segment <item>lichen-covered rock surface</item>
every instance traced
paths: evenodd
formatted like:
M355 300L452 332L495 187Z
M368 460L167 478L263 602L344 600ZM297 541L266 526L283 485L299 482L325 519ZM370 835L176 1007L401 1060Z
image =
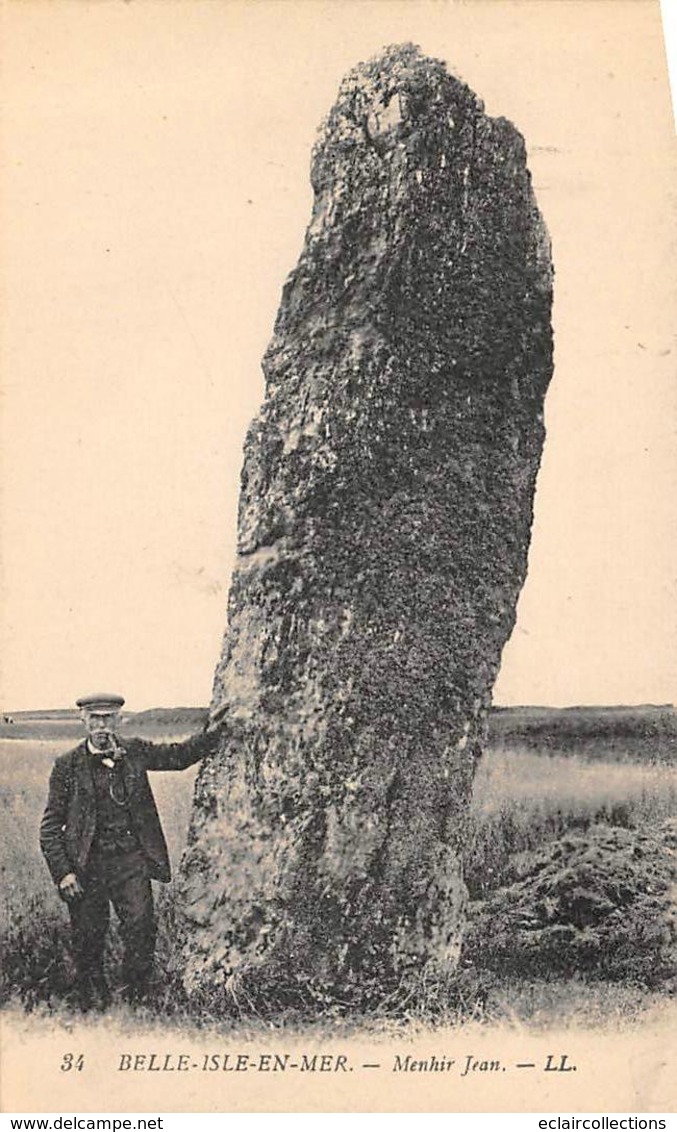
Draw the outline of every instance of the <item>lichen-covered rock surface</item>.
M285 285L272 341L264 359L266 400L246 439L239 514L239 554L230 592L228 629L215 680L213 708L229 705L221 752L201 768L180 887L179 960L188 994L217 1006L229 993L260 1008L288 1002L379 1004L410 994L419 981L454 970L459 951L466 897L461 864L473 776L491 692L526 572L535 481L544 434L542 408L552 368L550 245L532 193L522 137L507 120L489 118L473 92L439 63L408 46L393 48L347 75L313 152L314 209L299 262Z

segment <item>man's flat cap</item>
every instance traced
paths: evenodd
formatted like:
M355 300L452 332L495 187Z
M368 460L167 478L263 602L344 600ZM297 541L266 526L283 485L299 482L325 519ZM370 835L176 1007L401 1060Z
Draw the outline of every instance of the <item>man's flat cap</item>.
M117 694L97 693L80 697L76 702L77 707L82 709L91 713L99 713L103 714L117 711L122 707L125 702L124 698Z

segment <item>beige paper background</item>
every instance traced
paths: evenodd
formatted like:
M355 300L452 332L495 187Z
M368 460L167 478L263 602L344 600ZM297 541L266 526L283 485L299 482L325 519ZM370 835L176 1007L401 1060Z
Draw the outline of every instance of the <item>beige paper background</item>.
M320 1038L314 1033L300 1034L227 1032L205 1035L153 1030L142 1025L134 1033L110 1019L106 1024L90 1022L53 1033L41 1021L12 1019L4 1028L2 1106L5 1111L106 1112L273 1112L277 1111L386 1112L672 1112L675 1106L675 1010L649 1020L641 1029L621 1033L570 1029L546 1033L531 1032L517 1023L497 1029L472 1026L428 1034L404 1031L375 1038ZM161 1059L187 1053L190 1063L200 1066L205 1055L281 1053L290 1051L299 1061L302 1054L345 1054L352 1072L204 1072L199 1069L133 1073L119 1070L121 1054L159 1054ZM413 1058L456 1058L464 1068L468 1055L479 1061L501 1060L500 1070L468 1073L393 1072L394 1057L411 1054ZM85 1053L83 1072L59 1072L65 1051ZM558 1065L563 1052L573 1072L541 1072L549 1053ZM538 1069L516 1069L516 1063L536 1062ZM380 1064L380 1070L361 1068L365 1064Z
M498 703L674 702L677 685L677 549L673 502L677 477L674 317L677 277L674 226L675 147L658 5L650 0L473 0L467 3L196 0L6 1L3 6L2 228L2 704L4 708L64 706L95 685L122 687L131 707L206 702L223 627L243 431L262 397L258 364L271 329L282 281L295 262L311 207L307 171L314 130L348 68L389 42L411 40L445 60L484 98L489 113L510 117L525 134L538 197L551 232L556 270L556 374L547 404L548 439L540 478L530 572L497 690ZM414 1039L418 1055L476 1053L509 1061L567 1051L580 1069L560 1079L526 1079L511 1071L477 1082L354 1071L348 1086L332 1078L270 1081L246 1073L234 1084L194 1077L121 1078L112 1067L120 1051L243 1048L236 1038L119 1033L114 1019L53 1032L47 1022L4 1016L3 1108L22 1111L349 1109L420 1110L665 1110L674 1099L667 1014L634 1032L528 1035L521 1027ZM66 1078L57 1068L66 1049L86 1052L88 1071ZM411 1039L397 1038L382 1059Z
M675 349L674 137L658 5L651 0L474 0L470 2L282 0L104 0L6 0L3 6L3 338L2 498L4 625L0 695L3 708L64 707L90 688L119 688L131 708L208 702L225 618L244 430L263 396L259 361L270 336L283 280L295 262L310 213L309 159L317 125L332 103L344 71L386 43L412 39L456 69L484 99L489 113L510 117L525 134L536 191L550 230L557 276L555 306L556 373L546 403L547 443L539 478L529 575L496 689L496 703L599 704L677 701L677 545L672 500L677 477Z

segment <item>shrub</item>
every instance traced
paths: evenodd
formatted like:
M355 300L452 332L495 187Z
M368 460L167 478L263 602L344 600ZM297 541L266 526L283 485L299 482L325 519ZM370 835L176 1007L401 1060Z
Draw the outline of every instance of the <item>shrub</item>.
M640 831L597 825L580 834L568 834L545 846L525 853L514 862L514 882L471 906L470 921L464 943L464 952L478 967L526 977L583 974L589 977L631 981L651 987L673 984L677 973L677 917L673 894L677 871L674 848L677 823L667 822L659 829Z

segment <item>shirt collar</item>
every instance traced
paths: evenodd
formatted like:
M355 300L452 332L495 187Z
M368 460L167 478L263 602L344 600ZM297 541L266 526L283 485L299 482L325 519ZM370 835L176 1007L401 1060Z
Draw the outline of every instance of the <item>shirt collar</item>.
M107 750L100 750L94 745L90 739L87 739L87 748L90 754L100 758L108 756L110 757L111 752Z

